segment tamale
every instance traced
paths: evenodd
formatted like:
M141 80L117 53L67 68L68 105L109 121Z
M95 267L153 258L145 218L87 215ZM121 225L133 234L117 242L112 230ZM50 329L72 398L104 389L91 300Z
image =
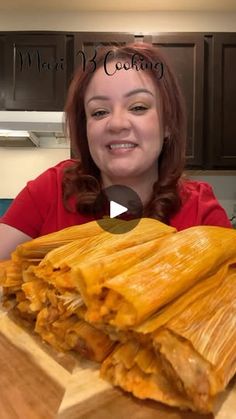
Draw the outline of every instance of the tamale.
M83 300L81 299L79 295L62 288L56 287L36 277L31 276L31 280L24 283L21 288L26 298L30 302L30 306L31 311L39 311L46 306L47 307L52 307L57 309L58 316L63 315L67 312L69 316L71 313L76 314L80 318L84 318L85 309Z
M207 413L213 411L219 393L223 391L236 371L236 330L235 326L236 310L236 268L229 268L228 272L222 270L219 275L215 275L200 283L183 295L172 304L163 309L160 315L162 320L158 321L158 314L150 320L151 328L148 321L136 329L136 338L120 346L104 361L101 371L102 377L141 398L149 398L182 408L190 408L201 413ZM135 344L139 351L130 357L130 364L127 360L127 353ZM149 339L146 343L142 343L142 334L145 330L149 332ZM148 368L148 359L152 360L151 364L153 369ZM156 323L157 330L150 333ZM166 312L166 321L164 320Z
M11 260L0 261L0 285L3 287L2 292L2 303L3 307L9 310L14 308L17 304L19 300L19 293L22 294L21 286L22 282L22 271L20 265L16 263Z
M76 265L85 259L88 260L88 256L92 257L94 261L98 259L109 268L115 267L117 271L124 269L127 263L130 265L141 258L146 254L156 249L156 245L155 240L147 243L147 245L140 249L138 245L129 248L130 250L125 255L119 252L116 253L117 257L112 265L110 258L106 263L106 257L101 257L114 251L114 245L117 249L144 241L150 240L154 237L173 232L176 230L154 220L142 220L140 223L142 227L146 226L145 233L142 228L136 228L134 236L130 234L125 234L126 240L120 234L119 239L107 233L100 234L99 238L87 239L83 248L81 244L79 240L80 247L78 247L77 241L61 247L50 252L43 260L38 267L32 266L23 271L23 281L21 289L25 294L25 300L18 302L17 307L21 313L27 313L31 315L33 312L37 312L47 305L51 305L60 309L61 315L64 310L78 314L78 310L82 309L84 303L78 290L78 281L74 280L69 267L66 263ZM107 242L108 237L110 241L110 247ZM99 280L98 276L93 280ZM157 231L152 230L155 226ZM122 254L119 260L119 253ZM101 248L98 246L104 244ZM113 244L111 245L111 237ZM130 238L129 242L126 238ZM96 241L97 247L95 246Z
M83 296L86 301L86 290L84 282L80 274L79 267L83 263L91 268L90 260L99 262L95 266L91 280L94 284L99 283L103 274L103 268L107 265L106 261L106 257L122 250L127 249L127 255L121 255L125 263L116 262L116 271L119 272L136 262L148 252L145 248L138 248L138 245L150 242L156 239L166 236L175 232L176 230L156 220L152 219L143 218L133 230L123 234L112 234L105 232L96 237L88 239L83 242L75 241L50 252L46 256L36 268L32 267L31 271L38 277L48 281L56 286L72 288L77 288L80 292L84 292ZM140 256L137 252L141 250ZM154 245L150 244L150 248Z
M86 357L97 362L101 362L111 351L114 344L103 332L96 329L82 320L84 313L83 307L78 307L78 296L65 289L57 289L50 284L31 275L27 277L28 281L24 282L19 290L15 290L16 303L15 304L15 311L22 319L33 320L35 332L39 334L41 338L60 351L64 351L73 350ZM76 297L76 305L73 304ZM83 305L82 299L81 304Z
M49 234L27 242L20 244L12 254L12 259L7 261L0 261L0 285L3 285L4 302L7 306L7 300L11 295L11 307L15 306L13 300L17 300L16 293L21 289L21 285L25 282L28 282L32 279L36 279L32 268L37 265L49 250L59 247L66 243L69 243L76 239L80 238L77 243L76 248L82 243L86 244L88 239L92 238L104 233L101 227L103 224L112 231L117 229L124 222L126 221L105 219L103 220L99 220L99 224L95 221L87 223L82 225L69 227L57 232ZM31 311L32 304L25 300L18 304L18 308L23 312ZM69 283L67 280L67 286ZM27 272L25 271L29 268Z
M70 327L74 325L78 321L77 317L73 315L68 317L64 316L60 316L57 308L51 306L42 308L37 315L35 327L35 332L40 335L43 340L47 342L52 346L59 351L66 351L70 349L69 345L65 342L65 338L66 330Z
M118 329L125 329L136 326L169 302L182 294L198 282L214 274L224 265L229 265L236 261L236 230L219 227L207 226L198 226L168 236L162 240L157 252L129 269L114 277L104 283L99 294L89 306L86 316L86 320L92 323L110 324Z
M108 353L113 345L108 336L81 320L81 313L85 314L84 303L79 291L78 278L74 280L70 272L81 263L89 263L90 257L94 261L98 275L94 277L94 283L105 279L105 266L109 268L107 272L111 276L115 272L119 272L142 258L157 249L158 239L177 231L153 219L142 219L138 225L131 231L123 234L112 234L105 232L86 239L77 240L55 249L48 253L38 266L30 266L22 271L21 298L18 302L17 308L23 314L35 315L35 331L40 334L43 339L60 350L67 350L75 348L78 352L87 353L88 357L100 362ZM116 251L116 258L111 255ZM127 248L126 253L122 252Z
M17 246L16 250L11 254L11 260L7 261L0 261L0 284L4 287L11 287L22 284L23 280L23 272L30 266L38 265L40 262L50 250L60 247L77 239L78 241L77 247L82 243L87 243L88 239L97 235L104 233L101 227L102 224L110 227L110 231L116 230L121 223L126 221L105 219L100 221L100 225L95 221L90 222L82 225L69 227L59 231L28 241Z
M35 328L35 332L39 334L43 340L47 342L52 346L59 351L67 351L72 350L77 352L82 356L94 361L99 362L103 361L112 350L114 346L114 342L111 341L108 336L101 331L96 329L84 321L82 320L78 320L78 317L74 315L69 315L69 317L58 315L58 311L50 307L45 307L38 313Z
M86 322L81 320L67 329L65 336L65 341L68 345L70 349L72 349L76 351L86 358L98 362L102 362L108 355L112 350L115 344L115 343L110 340L108 336L101 331L93 327Z
M109 255L94 254L94 257L90 259L87 258L80 261L77 268L73 268L72 273L72 277L83 299L89 308L93 305L93 311L95 310L94 305L95 301L94 296L96 298L101 292L104 283L113 277L124 271L139 262L145 258L150 256L157 252L162 239L161 237L151 241L138 244L123 250L117 251Z
M19 288L14 288L15 296L14 313L23 320L27 319L27 326L30 319L35 332L39 334L43 340L47 342L60 351L65 351L72 350L87 358L100 363L111 351L114 345L110 338L101 331L97 330L82 319L84 316L84 308L78 305L78 293L74 294L68 291L68 289L56 288L51 284L35 276L30 270L23 272L23 282ZM11 267L14 262L4 263L4 269ZM76 297L76 305L73 303ZM82 299L81 303L83 307Z
M139 325L133 328L132 330L135 334L135 336L139 336L139 340L142 335L148 335L150 340L151 333L157 329L165 325L169 321L176 316L181 313L191 304L195 301L204 297L210 293L213 293L219 286L227 274L229 269L228 265L223 265L215 274L200 282L196 284L186 292L176 299L165 306Z
M11 260L7 260L5 261L0 261L0 285L3 287L15 287L21 284L22 282L22 272L20 266L16 263Z
M29 309L32 311L40 311L44 306L47 301L48 284L44 281L36 280L37 281L33 281L27 282L22 284L22 289L26 298L29 302Z
M140 399L152 399L172 406L176 406L183 409L193 409L193 403L180 394L162 372L162 367L161 363L153 350L144 347L137 342L133 341L126 342L128 343L118 345L114 350L104 361L101 366L100 374L102 378L107 380L114 385L120 387L124 390L130 392Z
M111 219L108 218L103 220L99 220L99 225L96 220L82 225L69 227L59 231L28 241L17 246L16 250L11 254L11 260L7 261L0 261L0 284L4 287L11 287L22 284L23 280L22 275L23 271L31 265L37 265L50 250L79 239L79 241L86 243L88 238L91 238L97 235L104 233L101 226L103 225L110 229L110 231L116 230L120 224L126 221Z
M216 289L212 292L195 300L181 313L177 316L172 318L165 326L165 330L161 331L157 330L153 335L153 344L155 348L168 363L171 364L172 370L182 383L187 396L192 400L197 409L204 411L208 411L209 399L224 389L236 371L236 329L235 325L236 313L236 269L230 269L229 272ZM173 357L173 347L175 348Z
M18 246L12 255L12 259L17 262L21 262L22 260L31 261L38 261L42 260L47 253L53 249L57 248L73 241L81 239L82 240L90 238L103 233L102 225L106 226L111 232L119 226L126 221L104 218L103 220L99 220L99 224L97 221L92 221L84 224L68 227L59 231L48 234L26 242Z

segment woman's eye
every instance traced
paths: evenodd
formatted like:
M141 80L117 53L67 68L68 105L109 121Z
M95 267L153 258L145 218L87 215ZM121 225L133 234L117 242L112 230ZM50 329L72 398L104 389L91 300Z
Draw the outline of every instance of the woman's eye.
M132 111L134 111L136 113L140 113L145 112L148 108L146 106L142 105L136 105L132 107L131 110Z
M93 116L91 117L99 118L105 116L107 113L107 111L103 110L100 110L96 111L91 114Z

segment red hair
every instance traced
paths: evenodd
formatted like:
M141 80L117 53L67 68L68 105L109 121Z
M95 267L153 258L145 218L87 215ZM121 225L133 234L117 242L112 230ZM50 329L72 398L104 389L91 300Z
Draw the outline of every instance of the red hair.
M163 127L168 127L169 136L164 139L163 147L158 160L158 180L153 186L153 192L149 202L144 209L144 216L158 219L167 223L171 215L179 210L181 203L179 193L179 181L183 172L185 159L186 135L186 123L185 108L182 94L175 76L167 60L159 48L143 43L135 43L130 45L103 47L99 48L96 58L96 69L102 66L108 55L112 52L112 62L115 58L132 60L135 53L140 57L138 63L146 63L146 69L138 71L145 71L152 77L159 91L162 103ZM65 109L67 130L68 129L72 145L72 150L78 155L78 162L64 172L63 193L64 204L68 209L68 200L73 194L76 199L76 209L81 213L92 214L92 206L101 188L100 171L93 161L89 151L86 129L86 118L84 104L85 91L94 73L94 65L91 61L87 67L80 67L76 72L69 88ZM161 64L164 74L157 73L157 63Z

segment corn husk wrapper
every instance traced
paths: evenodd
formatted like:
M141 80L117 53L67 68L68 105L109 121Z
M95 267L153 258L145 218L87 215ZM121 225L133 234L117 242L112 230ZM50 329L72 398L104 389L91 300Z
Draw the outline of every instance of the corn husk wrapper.
M235 326L236 312L236 269L231 267L228 271L223 269L219 273L198 284L193 288L167 307L162 310L159 318L158 314L138 327L134 338L120 346L105 360L101 370L102 377L141 398L149 398L185 409L189 408L202 413L207 413L212 411L217 400L216 396L223 391L236 371L236 330ZM127 353L136 345L136 355L130 357L131 363L127 362ZM149 339L144 346L142 335L146 333ZM144 361L140 363L140 357Z
M25 279L23 277L24 273L29 266L37 266L40 262L47 254L49 252L54 249L77 240L77 248L82 243L86 244L89 239L105 233L101 226L103 225L111 231L115 231L126 221L107 218L98 222L94 221L81 225L69 227L59 231L28 241L17 246L16 250L12 253L10 261L0 261L0 284L4 289L4 295L13 295L19 288Z
M102 226L106 227L110 231L116 230L122 223L126 223L126 221L107 218L98 221L92 221L84 224L68 227L59 231L48 234L26 242L18 246L12 255L12 258L15 262L30 261L32 265L33 260L38 263L44 258L47 253L54 249L77 240L82 240L82 244L85 238L85 240L104 233Z
M236 261L235 231L230 229L208 226L195 227L167 236L160 244L156 253L118 275L105 282L98 296L88 308L86 319L90 322L108 324L119 330L135 327L168 303L185 292L196 283L214 274L224 265L228 266Z
M177 231L173 228L168 226L156 220L152 219L143 218L134 229L126 233L120 234L111 234L106 232L83 243L76 241L49 252L40 264L36 267L28 270L29 275L32 273L36 276L45 280L57 286L74 289L75 288L81 293L86 304L89 297L90 288L84 280L81 272L84 272L84 268L90 270L86 278L91 279L91 285L96 289L97 285L100 290L100 283L109 278L115 273L121 272L139 261L149 253L154 251L158 243L153 240L160 239ZM106 273L106 267L111 270ZM126 252L120 254L121 250ZM141 247L142 243L145 246Z

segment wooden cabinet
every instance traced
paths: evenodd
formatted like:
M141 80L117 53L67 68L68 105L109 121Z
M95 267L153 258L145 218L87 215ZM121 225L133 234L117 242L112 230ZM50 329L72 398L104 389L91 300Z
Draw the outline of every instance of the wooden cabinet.
M62 110L64 105L65 98L69 76L69 72L73 70L73 38L63 34L27 33L10 33L7 35L5 56L6 80L5 108L9 110ZM69 56L71 51L71 57Z
M5 105L5 64L4 60L5 50L6 37L5 36L0 34L0 110L4 109Z
M130 42L134 42L134 35L123 33L98 33L94 32L90 33L82 32L75 33L35 32L7 32L4 34L0 35L0 56L4 63L1 67L0 72L0 83L3 78L5 73L5 95L2 107L8 110L37 110L52 111L63 110L69 83L76 67L81 64L83 58L81 52L83 52L87 62L93 58L97 47L101 45L125 44ZM2 38L6 39L6 46L3 51L3 45Z
M236 34L223 34L219 33L213 35L208 42L212 44L211 53L209 57L209 67L208 71L209 89L209 123L208 127L209 136L207 139L209 142L208 150L209 157L208 161L212 168L227 168L236 169Z
M84 69L91 61L92 69L96 69L96 51L100 46L123 45L134 42L135 38L133 34L125 33L107 33L99 32L101 33L93 32L80 32L75 34L75 48L74 55L75 67L83 65Z
M187 145L186 156L188 167L201 167L203 163L203 127L204 105L204 38L203 34L161 34L152 37L152 44L161 47L175 71L182 91L184 95L186 106L188 122L187 131Z

